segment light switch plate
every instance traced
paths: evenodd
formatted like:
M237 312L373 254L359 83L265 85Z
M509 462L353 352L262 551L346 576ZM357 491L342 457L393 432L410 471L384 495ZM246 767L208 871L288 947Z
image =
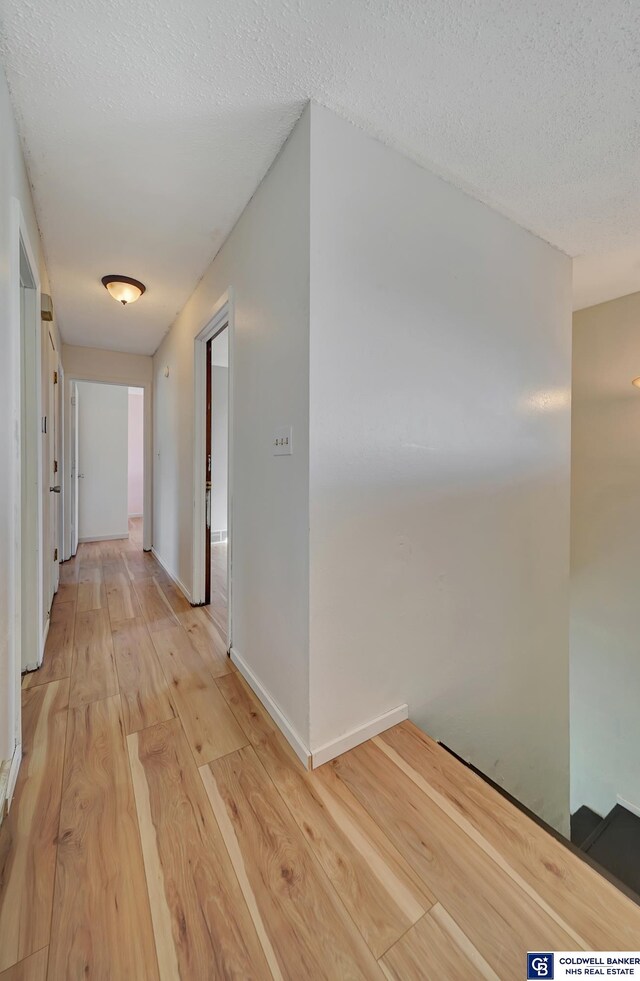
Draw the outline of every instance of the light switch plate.
M292 432L292 426L278 428L275 432L273 439L273 455L290 455L293 453Z

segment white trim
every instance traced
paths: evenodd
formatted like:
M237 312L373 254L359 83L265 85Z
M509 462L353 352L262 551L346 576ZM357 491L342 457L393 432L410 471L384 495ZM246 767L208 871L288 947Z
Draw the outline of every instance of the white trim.
M66 367L69 384L76 382L85 382L110 385L127 388L133 387L142 389L143 395L143 551L150 551L152 546L153 482L153 378L147 380L136 375L124 380L118 373L102 367L99 357L100 349L96 349L96 359L91 370L85 365L82 370L73 370L73 359ZM70 473L64 473L63 493L65 497L69 493Z
M5 763L0 770L0 823L1 825L6 812L10 810L22 758L22 746L19 742L16 746L11 760Z
M43 489L40 429L42 386L41 333L41 294L38 263L19 199L13 196L10 200L10 245L8 258L9 288L8 320L9 338L5 354L10 363L13 381L13 398L9 416L5 421L6 428L13 434L13 486L7 491L13 507L10 517L14 525L12 557L8 556L9 592L8 598L7 657L0 667L0 690L2 697L0 708L0 759L12 760L7 777L13 780L13 767L19 768L21 736L21 673L27 650L38 656L45 622L43 596ZM25 328L23 333L21 307L21 249L26 259L33 286L28 289L28 312L25 307ZM26 420L27 430L23 430L23 348L26 356L25 369L29 376L26 398ZM23 517L35 534L35 543L23 542L22 529ZM23 482L23 457L26 450L29 473L26 486ZM29 562L23 571L23 556Z
M377 717L313 751L312 755L311 768L314 769L359 745L367 740L396 725L408 718L408 704L403 704Z
M22 744L21 742L16 745L9 771L6 793L7 810L10 808L13 798L22 759Z
M271 695L262 685L244 659L235 649L231 648L231 659L273 719L305 767L309 770L311 762L311 756L303 741L284 715Z
M616 799L617 803L635 815L640 817L640 805L632 803L619 795L617 795Z
M22 669L23 671L31 671L37 669L42 666L44 658L44 654L51 622L51 618L49 614L44 625L41 641L41 644L38 661L34 664L30 664Z
M35 661L30 661L22 665L22 673L29 672L39 669L42 665L44 658L44 653L49 632L51 620L49 615L44 625L39 651L37 654Z
M152 547L151 552L164 571L181 591L189 602L192 603L190 593L182 581L168 567L159 555L154 546Z
M228 522L227 582L228 590L228 607L227 646L232 647L233 627L233 470L234 448L234 361L235 353L234 298L231 286L215 304L212 312L194 339L194 401L193 405L194 435L193 531L192 548L193 561L192 578L192 603L197 606L205 601L205 467L205 456L206 436L202 409L206 395L206 342L226 326L228 333L229 384L228 391L228 491L227 496Z

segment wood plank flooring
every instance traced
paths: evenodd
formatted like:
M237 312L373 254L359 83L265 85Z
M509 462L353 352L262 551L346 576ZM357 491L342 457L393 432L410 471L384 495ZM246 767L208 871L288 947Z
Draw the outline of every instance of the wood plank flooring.
M23 677L24 757L11 811L0 828L0 981L75 981L81 979L208 981L213 978L455 980L523 978L527 949L636 949L640 939L640 908L413 725L405 722L312 773L305 771L273 721L225 655L226 601L221 574L225 546L214 546L220 567L211 609L193 609L151 555L142 552L139 522L128 541L82 544L77 557L63 565L42 669Z

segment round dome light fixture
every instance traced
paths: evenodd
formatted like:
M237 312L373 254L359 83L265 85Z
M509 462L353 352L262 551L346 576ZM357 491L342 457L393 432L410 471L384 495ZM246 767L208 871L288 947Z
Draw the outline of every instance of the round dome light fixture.
M640 388L640 376L635 378L631 382L635 387Z
M146 286L136 279L121 275L109 275L102 278L102 283L114 299L123 305L132 303L139 299L142 294L146 291Z

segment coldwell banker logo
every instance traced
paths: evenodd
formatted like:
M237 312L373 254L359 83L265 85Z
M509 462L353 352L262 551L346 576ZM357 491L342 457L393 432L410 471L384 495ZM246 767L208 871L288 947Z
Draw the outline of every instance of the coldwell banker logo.
M527 977L528 981L532 979L547 979L547 981L553 981L554 977L554 954L549 952L543 953L539 952L527 953Z

